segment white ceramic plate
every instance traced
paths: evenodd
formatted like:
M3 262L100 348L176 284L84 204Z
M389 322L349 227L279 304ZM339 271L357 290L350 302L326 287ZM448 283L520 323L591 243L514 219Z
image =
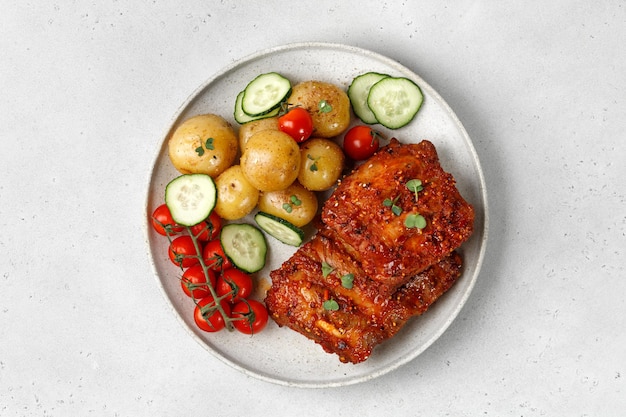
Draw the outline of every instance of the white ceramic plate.
M210 112L220 114L237 127L232 115L235 97L251 79L264 72L278 71L293 82L315 79L334 83L346 89L355 76L368 71L373 71L411 78L420 86L425 96L424 103L416 118L407 126L392 132L401 142L411 142L429 138L437 147L443 168L454 175L461 193L476 209L475 232L462 248L465 263L463 275L453 288L440 299L422 316L411 320L397 336L377 347L367 361L357 365L340 363L336 355L325 354L318 345L294 331L276 326L271 320L265 331L253 336L245 336L235 332L205 333L197 329L192 318L193 302L182 293L178 279L180 271L170 263L166 253L167 239L155 233L146 222L147 238L157 279L172 309L192 336L217 358L248 375L279 384L303 387L326 387L348 385L369 380L393 370L412 360L433 343L453 321L466 301L476 281L484 253L487 235L487 199L483 175L473 144L457 117L444 101L422 78L393 60L369 51L344 45L317 43L299 43L265 50L234 63L215 75L193 93L177 114L156 156L147 194L147 215L163 202L165 185L179 174L170 163L167 153L167 138L180 123L193 115ZM259 279L269 281L269 271L277 268L296 250L268 237L270 248L266 268L257 274Z

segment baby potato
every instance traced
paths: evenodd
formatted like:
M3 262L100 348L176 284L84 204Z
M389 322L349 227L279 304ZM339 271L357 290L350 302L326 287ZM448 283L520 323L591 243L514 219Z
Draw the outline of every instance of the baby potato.
M314 130L313 135L317 137L329 138L340 135L349 127L351 115L350 101L347 93L334 84L318 81L304 81L293 86L292 92L288 100L289 104L295 106L301 106L308 110L312 117Z
M255 188L262 191L275 191L284 189L294 182L298 175L300 164L300 150L296 142L287 134L278 130L264 130L252 135L248 141L241 157L240 162L244 175Z
M207 174L215 178L233 164L238 152L238 140L233 128L223 117L213 114L205 114L192 117L183 122L174 132L168 142L170 160L176 169L183 174L196 173Z
M286 220L296 226L301 227L311 222L316 214L318 207L318 201L316 195L297 182L293 182L290 186L283 190L270 192L262 192L258 203L259 210L268 213Z
M269 118L259 119L243 124L239 129L238 135L239 137L239 145L242 153L244 149L247 142L252 135L260 131L267 130L279 130L278 117L271 117Z
M244 175L240 165L233 165L218 176L215 181L217 190L217 201L214 211L222 218L226 220L233 220L242 218L251 212L257 205L259 198L259 191L251 185Z
M298 180L304 187L312 191L324 191L330 189L339 179L344 168L345 157L341 147L331 140L322 138L312 138L301 145L301 163Z

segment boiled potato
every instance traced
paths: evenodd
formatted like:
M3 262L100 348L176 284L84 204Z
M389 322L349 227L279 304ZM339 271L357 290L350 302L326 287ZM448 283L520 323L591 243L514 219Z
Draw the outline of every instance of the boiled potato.
M324 191L329 189L334 185L340 177L344 168L345 157L341 147L331 140L322 138L312 138L301 145L301 164L298 177L298 181L306 188L313 191Z
M196 173L207 174L215 178L233 164L238 153L238 139L232 126L223 117L213 114L203 114L187 119L175 130L168 142L170 160L176 169L183 174Z
M240 162L244 175L255 188L262 191L275 191L284 189L294 182L298 175L300 164L300 150L296 142L287 134L278 130L267 130L258 132L250 137L242 154Z
M288 100L289 104L295 106L301 106L308 110L312 117L314 129L313 135L317 137L329 138L340 135L349 127L351 115L350 110L350 101L347 93L334 84L318 81L304 81L293 86L292 92Z
M296 181L284 190L269 192L262 192L258 204L259 210L268 213L286 220L296 226L301 227L311 222L316 214L318 207L318 201L316 195L302 186Z
M266 118L252 121L244 124L239 128L238 137L239 135L239 145L242 153L244 149L247 142L252 135L260 131L267 130L279 130L278 117L269 117L271 118Z
M233 220L242 218L251 212L257 205L259 198L259 191L253 186L249 182L244 175L240 165L233 165L218 176L215 181L217 190L217 202L214 210L222 218L226 220Z

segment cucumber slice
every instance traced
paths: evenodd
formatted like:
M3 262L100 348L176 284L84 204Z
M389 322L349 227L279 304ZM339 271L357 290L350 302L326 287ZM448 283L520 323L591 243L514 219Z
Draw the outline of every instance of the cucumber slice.
M391 129L396 129L406 125L413 119L423 103L423 95L419 86L409 79L401 77L388 77L382 79L371 87L368 97L367 104L380 124Z
M244 91L241 91L237 96L235 104L234 115L235 120L240 124L244 124L252 121L276 116L280 111L280 106L269 112L260 116L250 116L244 112L242 106L242 102Z
M165 192L165 202L171 213L173 220L177 223L184 226L192 226L204 221L215 207L217 199L217 189L213 180L209 175L203 174L184 174L170 181L166 187Z
M363 122L367 124L374 124L378 122L374 114L370 109L367 103L369 93L372 86L376 83L384 78L390 77L388 76L390 75L373 72L368 72L355 77L352 82L347 91L348 96L350 99L354 113Z
M263 115L279 107L282 102L286 100L291 91L291 84L289 80L276 72L261 74L249 83L244 90L241 106L245 114L253 117Z
M273 237L286 244L293 246L299 246L302 244L304 237L304 233L301 229L284 219L264 212L258 212L254 218L259 227Z
M258 229L250 224L240 223L232 223L224 226L220 234L220 241L225 254L237 268L249 273L253 273L260 270L264 267L266 262L267 246L263 233Z

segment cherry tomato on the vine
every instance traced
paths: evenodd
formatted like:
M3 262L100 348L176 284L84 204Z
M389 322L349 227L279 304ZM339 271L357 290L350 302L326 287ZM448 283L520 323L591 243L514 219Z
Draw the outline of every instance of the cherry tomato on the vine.
M207 266L211 269L218 272L231 268L233 266L231 261L225 254L220 242L218 238L209 242L205 245L202 253L203 259Z
M217 295L220 297L225 296L224 299L232 303L248 298L253 293L253 278L248 274L235 268L231 268L224 270L217 280L216 289Z
M174 235L179 233L185 229L181 226L175 223L173 219L170 211L166 204L162 204L155 209L152 215L151 221L152 225L156 232L160 234L166 236L168 231L170 235Z
M364 160L370 157L378 150L380 145L379 138L381 137L380 133L368 126L359 125L351 128L344 136L343 148L347 156L352 159L358 161Z
M217 213L213 211L206 220L202 222L191 227L190 231L199 241L203 242L207 242L214 239L218 237L222 226L222 220Z
M200 262L198 257L200 254L196 252L195 246L191 237L186 235L184 236L180 236L174 239L169 246L168 253L170 259L174 264L183 268L188 268Z
M203 267L199 263L186 269L181 278L181 286L185 294L196 299L201 299L211 295L208 285L215 288L217 279L214 271L207 269L207 274L205 274Z
M278 117L278 121L280 130L289 135L298 143L304 142L306 140L310 137L313 131L313 122L311 116L307 110L301 107L293 107L287 111L284 115Z
M252 299L250 300L242 300L234 305L231 310L231 317L235 319L232 323L235 328L242 333L247 334L253 334L258 333L265 328L268 322L268 312L264 304L258 301Z
M208 332L216 332L222 330L225 326L226 323L224 317L218 309L214 299L211 297L207 297L198 301L194 310L194 320L197 326L202 330ZM220 304L226 315L230 317L231 311L231 307L226 301L222 300Z

